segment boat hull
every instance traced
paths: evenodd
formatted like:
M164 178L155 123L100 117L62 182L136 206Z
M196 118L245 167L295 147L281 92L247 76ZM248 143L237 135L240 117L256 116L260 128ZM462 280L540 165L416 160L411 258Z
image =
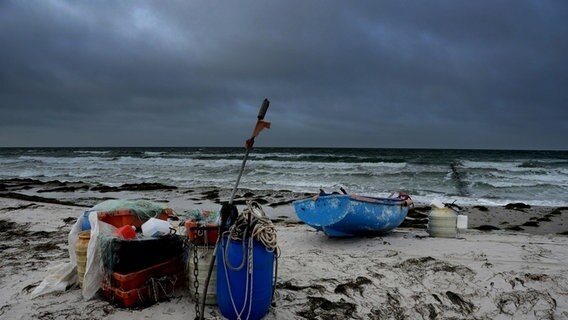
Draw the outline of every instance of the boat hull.
M400 225L404 220L408 212L408 204L405 200L398 198L375 198L350 195L325 195L317 197L296 201L292 204L299 219L317 230L322 231L327 235L333 237L348 237L372 234L381 234L391 231Z

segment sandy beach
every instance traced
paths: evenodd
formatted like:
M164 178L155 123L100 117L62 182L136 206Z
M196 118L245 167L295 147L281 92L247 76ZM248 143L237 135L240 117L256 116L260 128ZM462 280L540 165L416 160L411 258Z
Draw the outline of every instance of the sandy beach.
M501 207L470 206L461 208L463 213L468 215L470 228L457 239L431 238L425 231L429 209L426 204L417 204L401 227L387 235L366 238L332 239L298 222L291 206L291 201L308 196L288 191L263 191L239 190L237 200L240 210L246 200L254 200L260 203L276 225L281 253L275 301L266 319L568 319L568 226L566 219L568 208L532 207L525 204L511 204ZM145 199L166 203L178 213L195 208L219 210L221 202L228 198L229 190L214 188L183 189L156 184L124 185L120 187L19 179L0 181L0 319L192 319L196 314L188 290L178 290L171 299L143 309L122 309L98 298L85 301L76 285L61 293L49 294L32 299L30 293L41 283L49 266L55 263L68 260L67 236L77 217L87 208L107 199ZM205 318L213 319L222 318L217 309L209 307Z

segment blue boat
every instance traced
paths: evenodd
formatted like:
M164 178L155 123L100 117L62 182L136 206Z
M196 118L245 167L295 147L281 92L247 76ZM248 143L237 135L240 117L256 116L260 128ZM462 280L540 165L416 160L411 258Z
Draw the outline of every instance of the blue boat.
M408 195L401 193L397 198L382 198L368 197L349 194L323 194L310 198L293 202L294 208L299 219L319 231L323 231L327 235L331 237L349 237L365 235L382 234L393 230L403 222L407 214L412 201Z

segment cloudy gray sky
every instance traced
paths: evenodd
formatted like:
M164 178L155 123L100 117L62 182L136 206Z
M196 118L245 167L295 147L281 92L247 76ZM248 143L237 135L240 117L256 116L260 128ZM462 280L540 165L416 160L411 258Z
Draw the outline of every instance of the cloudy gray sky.
M0 1L0 146L240 146L251 133L259 106L265 97L272 101L267 116L273 127L257 140L257 146L282 146L444 148L568 149L568 2L560 0L508 1L50 1L4 1Z

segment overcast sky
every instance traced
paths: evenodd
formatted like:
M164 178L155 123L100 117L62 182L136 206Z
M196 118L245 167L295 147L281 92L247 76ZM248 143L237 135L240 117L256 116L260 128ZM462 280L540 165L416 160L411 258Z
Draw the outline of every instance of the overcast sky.
M272 101L266 118L273 126L257 139L257 147L355 147L549 149L568 150L568 2L563 0L503 1L117 1L0 1L0 146L241 146L251 133L263 98Z

